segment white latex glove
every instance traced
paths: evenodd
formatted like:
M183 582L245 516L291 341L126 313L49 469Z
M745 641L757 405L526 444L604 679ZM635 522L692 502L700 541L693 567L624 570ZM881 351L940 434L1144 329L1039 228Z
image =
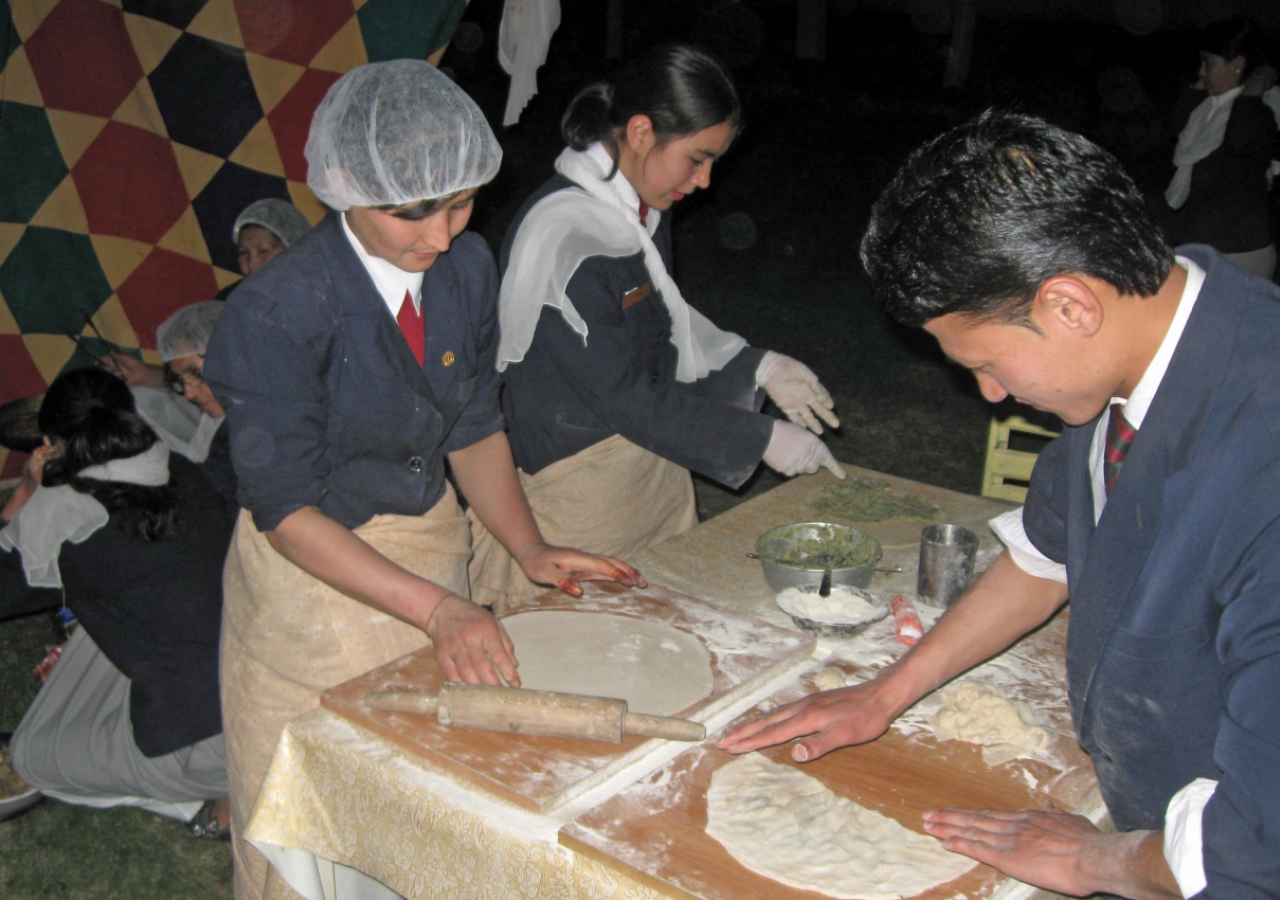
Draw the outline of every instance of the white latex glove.
M842 480L846 477L846 473L821 439L801 426L780 420L774 422L772 436L762 460L773 469L786 476L815 473L824 466Z
M830 395L812 371L802 363L790 357L768 350L761 361L755 374L756 383L764 389L789 420L807 428L816 434L822 434L823 428L814 413L832 427L839 427L839 421L833 412L834 402Z

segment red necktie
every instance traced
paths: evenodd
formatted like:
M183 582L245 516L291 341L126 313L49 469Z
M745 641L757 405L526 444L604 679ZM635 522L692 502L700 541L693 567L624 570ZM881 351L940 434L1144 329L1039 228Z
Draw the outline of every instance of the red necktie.
M1109 496L1137 432L1123 415L1123 404L1116 403L1111 406L1104 453L1104 480L1106 494Z
M410 293L406 291L405 297L397 317L397 321L404 336L419 365L423 364L425 349L425 334L422 316L416 308Z
M649 208L645 201L641 200L639 202L638 216L642 225L647 225L647 215Z

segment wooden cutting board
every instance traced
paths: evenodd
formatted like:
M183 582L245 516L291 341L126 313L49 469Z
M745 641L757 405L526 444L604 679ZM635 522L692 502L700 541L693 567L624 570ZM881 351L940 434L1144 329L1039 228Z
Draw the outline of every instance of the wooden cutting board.
M530 810L547 814L566 804L653 749L657 742L629 736L620 744L491 732L444 726L431 717L377 711L365 707L362 700L367 692L391 690L437 691L445 679L430 646L328 690L320 701L326 708L443 767L478 788ZM553 591L511 609L508 615L535 610L565 610L608 614L659 621L697 637L710 652L714 685L711 694L680 715L699 722L764 685L774 676L810 656L815 641L807 635L716 607L658 585L638 591L609 583L587 585L581 599Z
M992 767L985 764L980 747L963 742L938 740L917 708L876 742L838 750L803 766L790 760L791 744L762 751L774 761L795 766L824 783L833 792L896 819L906 827L921 833L923 812L949 806L1013 809L1036 808L1047 799L1070 811L1085 811L1095 799L1093 767L1072 736L1061 710L1035 704L1037 716L1052 731L1054 742L1039 758L1015 760ZM735 759L709 741L686 752L566 826L560 832L560 844L614 868L668 896L715 900L768 897L772 900L818 900L828 895L792 888L752 872L737 861L707 832L706 793L714 771ZM1002 674L1031 668L1043 675L1043 682L1010 693L1024 703L1038 695L1065 697L1065 686L1060 683L1066 620L1062 617L990 664L969 676L1000 683ZM990 867L979 865L960 878L920 895L931 900L991 897L1007 878ZM815 689L808 674L771 698L767 709L801 697ZM855 660L842 659L835 664L861 679L872 674Z

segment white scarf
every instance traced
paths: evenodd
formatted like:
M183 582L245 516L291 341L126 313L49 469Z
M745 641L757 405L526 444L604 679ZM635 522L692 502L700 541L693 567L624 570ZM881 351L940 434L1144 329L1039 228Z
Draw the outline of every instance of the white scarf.
M196 463L203 463L207 458L212 440L225 418L213 418L199 410L195 405L167 388L157 388L136 386L131 388L135 401L136 411L171 451L176 452Z
M28 585L37 588L62 588L62 581L58 561L63 542L81 543L106 524L110 518L106 508L92 496L79 492L69 484L56 487L39 486L28 501L0 533L0 549L20 551ZM162 486L169 482L169 448L158 440L147 450L136 456L86 468L77 476L101 481L120 482L145 486Z
M1208 96L1192 112L1186 125L1180 134L1173 160L1177 169L1165 195L1169 206L1174 209L1180 208L1189 195L1194 164L1209 155L1221 145L1235 99L1244 90L1241 86L1215 96Z
M500 341L497 368L502 372L509 363L522 361L531 343L543 306L555 307L586 344L589 329L564 291L583 260L593 256L624 257L643 251L646 268L672 319L671 342L678 351L676 381L691 383L726 365L747 344L743 337L721 330L686 303L668 272L650 235L607 178L608 171L590 151L579 152L567 147L556 161L556 170L581 187L554 192L534 205L519 228L499 296ZM613 178L624 178L619 171Z

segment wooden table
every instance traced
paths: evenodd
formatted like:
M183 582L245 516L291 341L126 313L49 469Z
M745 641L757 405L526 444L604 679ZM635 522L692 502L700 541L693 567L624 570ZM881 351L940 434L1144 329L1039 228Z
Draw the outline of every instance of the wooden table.
M502 832L499 824L534 815L496 801L460 817L435 811L436 802L462 787L440 788L448 773L325 710L292 725L282 742L298 745L292 758L314 764L331 752L344 759L333 764L335 783L354 791L351 770L374 771L367 763L372 756L398 779L395 787L361 787L372 799L313 801L314 788L290 792L290 754L278 750L279 778L272 791L279 809L259 803L264 835L274 827L281 841L364 869L409 896L483 896L496 890L552 897L622 897L658 895L705 900L749 896L816 900L824 895L791 889L747 871L705 833L705 789L714 770L732 759L708 743L682 752L673 750L637 781L568 821L533 826L522 836ZM945 805L1028 807L1047 799L1098 819L1102 813L1090 764L1074 740L1066 704L1064 660L1066 613L968 677L1002 686L1015 699L1028 703L1055 737L1050 749L1037 757L987 767L977 746L937 739L928 721L938 702L928 697L902 717L884 738L861 747L843 749L802 767L836 792L918 829L922 811ZM760 533L782 523L820 519L813 507L836 482L827 473L795 479L662 544L635 561L651 581L784 627L791 623L776 607L756 561L744 557ZM361 818L360 805L378 805L383 821L401 816L431 853L426 865L434 865L443 840L483 846L485 853L459 864L479 870L487 857L511 845L514 855L478 880L490 880L482 889L412 878L413 865L363 863L358 853L344 851L341 840L306 839L280 823L298 811L284 808L308 802L352 803L351 817ZM850 642L822 642L807 672L778 683L754 709L765 710L813 691L811 673L833 664L854 678L867 678L906 649L893 637L889 619ZM980 567L1000 552L985 521L1012 507L1005 502L957 493L850 467L850 475L937 505L936 521L965 525L981 534ZM877 575L872 590L913 594L919 531L926 521L897 519L880 522L848 522L877 537L885 547L884 565L902 565L902 573ZM980 865L962 879L928 895L979 897L1045 896ZM426 834L420 823L426 818L449 834ZM785 746L767 752L775 761L790 761ZM511 859L526 860L524 872L511 872ZM318 818L335 811L323 808L300 814ZM927 625L940 611L921 609ZM494 887L501 876L517 879L504 887ZM562 845L535 850L541 840Z

